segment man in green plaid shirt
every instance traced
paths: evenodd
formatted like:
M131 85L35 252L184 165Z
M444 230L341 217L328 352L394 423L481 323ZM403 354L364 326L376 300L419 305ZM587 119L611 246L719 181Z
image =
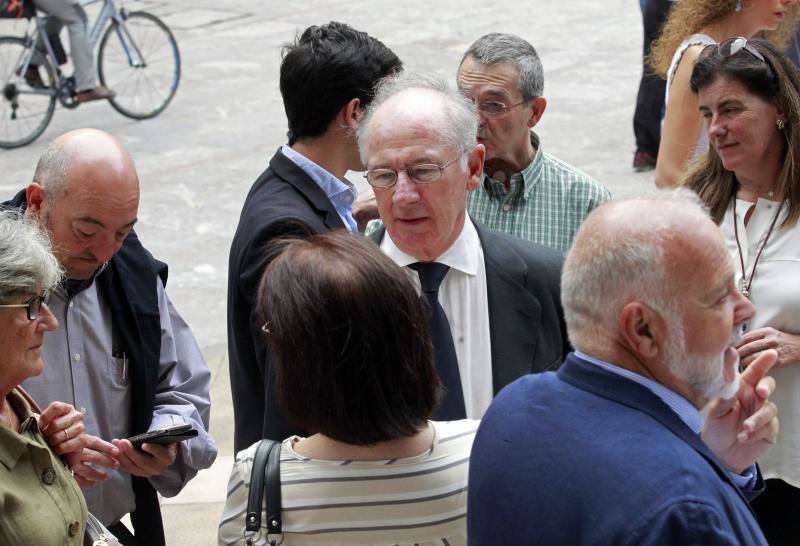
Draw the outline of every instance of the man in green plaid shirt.
M514 35L494 33L482 37L472 44L463 57L458 73L459 88L475 101L480 119L478 139L486 148L485 176L480 187L467 195L467 207L471 218L490 228L527 239L566 252L583 220L596 207L611 198L606 188L581 171L542 151L538 137L532 130L543 114L547 103L543 95L543 71L538 55L530 43Z

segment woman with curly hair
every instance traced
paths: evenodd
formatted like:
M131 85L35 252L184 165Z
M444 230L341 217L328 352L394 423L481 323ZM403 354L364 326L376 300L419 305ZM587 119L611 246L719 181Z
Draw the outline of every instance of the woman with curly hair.
M703 47L739 36L749 38L763 31L778 29L775 40L788 33L796 19L795 0L682 0L674 6L658 40L653 45L650 62L656 73L667 79L666 107L656 168L656 186L669 187L677 185L689 162L692 158L705 152L709 142L702 131L702 121L696 96L690 91L689 80L695 62Z

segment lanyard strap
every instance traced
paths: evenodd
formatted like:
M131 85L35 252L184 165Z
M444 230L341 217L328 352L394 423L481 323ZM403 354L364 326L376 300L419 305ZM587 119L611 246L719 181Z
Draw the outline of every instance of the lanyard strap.
M742 250L739 238L737 217L736 210L736 198L734 195L733 208L733 215L734 229L738 252L742 275L742 280L740 288L742 293L745 297L750 298L750 289L754 278L757 265L772 233L783 206L784 202L781 202L770 224L765 238L760 248L757 253L751 269L749 280L746 274Z

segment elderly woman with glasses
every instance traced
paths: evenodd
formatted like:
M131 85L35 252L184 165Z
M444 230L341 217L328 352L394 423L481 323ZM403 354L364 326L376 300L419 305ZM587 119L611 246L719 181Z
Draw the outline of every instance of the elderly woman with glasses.
M702 129L702 120L698 114L696 97L689 89L689 79L694 63L704 46L739 36L750 38L763 31L778 29L770 37L778 42L785 41L797 20L798 10L792 6L797 0L681 0L674 5L659 37L652 47L649 61L656 74L667 80L664 117L656 166L655 180L658 187L670 187L678 184L692 158L704 154L709 144Z
M37 226L26 223L14 212L2 211L0 218L0 544L7 545L82 545L87 512L83 496L78 485L60 456L79 457L86 443L82 414L66 403L53 402L39 415L38 407L19 386L27 378L40 374L43 368L42 345L45 332L55 329L58 323L44 302L46 291L60 279L61 271L58 262L51 252L48 238Z
M800 423L800 176L800 71L768 41L737 38L703 49L692 72L690 83L705 122L710 148L698 165L685 179L686 184L698 192L722 230L737 271L736 280L740 289L756 306L755 318L744 326L738 349L742 364L747 367L760 352L769 349L778 350L778 362L770 373L777 383L772 397L780 410L781 428L775 447L759 462L768 484L766 491L752 503L770 545L796 544L800 533ZM725 295L721 293L718 301L708 301L711 307L724 304Z
M279 403L294 424L309 432L308 437L290 437L280 447L280 475L283 516L284 546L358 545L381 544L432 546L466 544L466 502L469 455L478 422L470 419L439 423L429 420L439 400L441 388L426 327L426 312L409 276L369 240L341 231L280 243L270 249L270 261L258 290L258 305L277 378ZM218 535L220 545L244 544L245 512L256 444L238 453L228 488L228 497ZM263 533L255 544L267 544Z

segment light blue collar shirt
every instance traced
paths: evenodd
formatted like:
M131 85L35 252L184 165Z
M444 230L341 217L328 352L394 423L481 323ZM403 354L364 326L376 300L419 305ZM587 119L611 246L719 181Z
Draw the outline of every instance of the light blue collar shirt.
M659 398L696 434L700 434L705 423L701 412L682 396L661 384L634 372L605 362L587 355L576 350L575 355L582 359L595 365L609 372L623 377L641 385L646 388ZM744 471L742 475L728 472L736 485L745 490L752 489L755 485L757 476L755 463Z
M282 153L299 167L320 187L331 202L344 223L352 233L358 231L357 223L352 214L352 206L358 193L349 181L340 179L287 145L283 145L281 149Z
M577 356L607 371L626 378L645 387L658 397L696 434L701 434L704 422L701 413L687 400L682 396L659 383L629 370L613 365L587 355L578 351L574 351Z

